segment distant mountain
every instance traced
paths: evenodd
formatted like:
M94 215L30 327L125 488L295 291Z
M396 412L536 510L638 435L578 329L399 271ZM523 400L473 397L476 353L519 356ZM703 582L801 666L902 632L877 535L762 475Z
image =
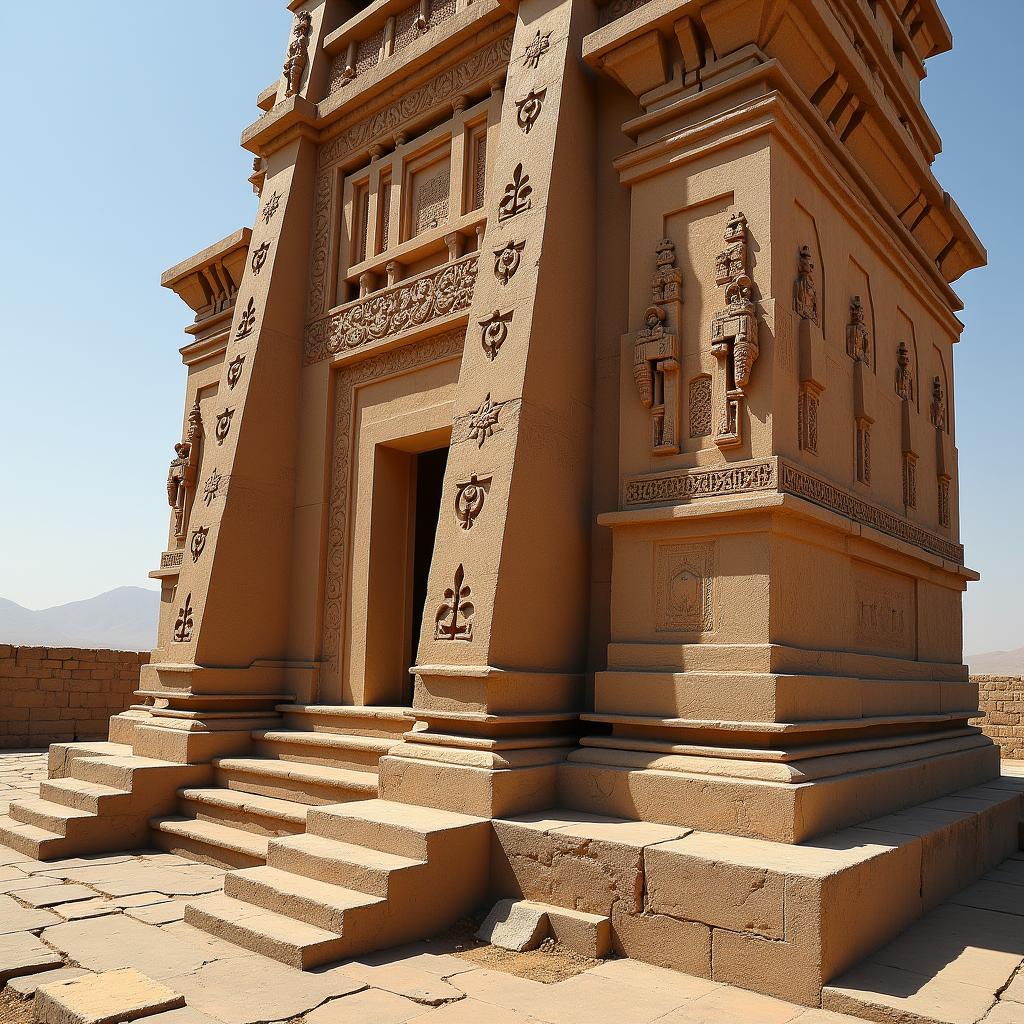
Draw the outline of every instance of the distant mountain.
M148 651L155 647L160 598L158 591L135 587L121 587L92 598L36 611L27 609L11 601L0 598L0 643L28 646L99 648L134 651Z
M1010 651L1001 651L969 656L965 659L970 668L971 673L977 675L991 675L1024 676L1024 646Z

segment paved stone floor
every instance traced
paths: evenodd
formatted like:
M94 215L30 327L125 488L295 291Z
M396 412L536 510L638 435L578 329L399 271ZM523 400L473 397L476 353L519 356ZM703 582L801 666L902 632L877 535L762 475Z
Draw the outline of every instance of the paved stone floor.
M132 980L138 991L149 986L185 1002L183 1007L141 1017L148 1024L262 1024L280 1021L311 1024L612 1024L848 1024L860 1018L800 1006L626 959L547 972L558 979L547 984L510 954L488 955L488 947L460 952L451 942L427 942L310 972L300 972L216 939L182 922L183 906L189 897L221 889L222 871L168 854L147 852L39 863L0 845L0 986L0 1024L28 1022L37 985L131 967L146 977ZM40 753L0 753L0 815L11 800L31 793L45 775L45 756ZM978 1016L968 1016L977 1002L954 1001L958 1024L1024 1024L1024 1002L1015 1002L1011 985L998 1003ZM1024 919L1016 918L1019 932L994 944L1002 973L1018 971L1024 958ZM973 947L952 981L974 980L990 966L986 950ZM912 1022L948 1019L916 1013L916 1005L880 1007L874 1020ZM1004 880L1024 905L1024 860ZM955 931L956 922L939 921L924 935L925 949L940 934ZM911 968L921 942L911 942L896 967ZM948 985L929 990L929 1002L943 1007ZM984 923L977 923L970 940L984 946Z

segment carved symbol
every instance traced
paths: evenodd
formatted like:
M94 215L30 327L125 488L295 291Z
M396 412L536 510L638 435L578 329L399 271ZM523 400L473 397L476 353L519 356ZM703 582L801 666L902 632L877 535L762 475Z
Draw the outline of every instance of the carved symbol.
M215 435L218 445L222 445L229 432L234 409L225 408L217 417L215 429Z
M512 322L514 311L503 314L496 309L490 318L478 322L482 330L481 343L487 357L492 361L496 358L501 347L508 337L508 325Z
M524 55L523 66L528 67L537 68L541 59L548 50L550 46L549 38L550 40L551 31L542 35L540 30L538 29L534 38L525 48Z
M513 179L505 188L505 193L499 204L499 221L505 221L531 208L532 202L530 198L533 190L529 182L529 175L523 173L523 166L520 162L514 170Z
M216 469L214 469L204 485L204 500L206 505L209 506L218 493L222 477Z
M489 392L477 410L470 414L468 422L468 434L470 438L477 441L478 448L483 446L485 440L502 429L497 425L500 412L505 403L493 403Z
M275 191L262 209L261 214L265 224L269 225L270 221L279 209L282 198L279 193Z
M266 262L270 247L270 241L263 243L253 254L251 261L251 266L254 274L258 275Z
M191 602L191 594L189 593L186 598L184 606L179 609L178 616L175 622L173 634L173 641L181 643L190 642L193 632L193 614Z
M521 254L525 247L525 240L518 243L511 239L503 248L494 251L495 262L494 267L494 275L504 286L514 276L520 267L521 259Z
M250 335L254 330L256 319L256 313L254 299L250 298L239 322L235 337L235 340L242 340Z
M209 527L200 527L193 530L190 546L190 551L194 563L197 562L204 550L207 536L209 531Z
M245 359L245 355L239 355L229 363L226 379L230 389L234 389L240 378L242 369Z
M516 101L517 115L517 124L527 135L542 112L543 102L546 95L546 88L538 91L531 91L524 99Z
M298 16L293 31L293 37L289 44L287 58L283 66L283 74L287 84L285 96L289 97L297 93L300 85L302 73L308 61L308 46L312 23L311 13L303 11Z
M455 573L453 586L445 589L443 602L436 613L434 638L438 640L455 640L472 641L472 624L471 620L475 610L473 604L467 599L471 597L471 587L464 585L465 573L461 563Z
M457 483L457 492L455 498L455 509L457 518L462 528L467 531L471 529L475 520L482 510L492 477L490 476L479 478L474 473L468 481L461 483Z

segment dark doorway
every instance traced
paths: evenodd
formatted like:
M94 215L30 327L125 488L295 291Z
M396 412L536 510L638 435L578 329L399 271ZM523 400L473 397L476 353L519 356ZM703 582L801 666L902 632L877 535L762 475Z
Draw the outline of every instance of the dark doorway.
M412 576L412 617L411 648L409 654L409 665L416 664L416 656L427 596L428 580L438 523L443 491L443 482L449 448L445 447L416 455L415 513Z

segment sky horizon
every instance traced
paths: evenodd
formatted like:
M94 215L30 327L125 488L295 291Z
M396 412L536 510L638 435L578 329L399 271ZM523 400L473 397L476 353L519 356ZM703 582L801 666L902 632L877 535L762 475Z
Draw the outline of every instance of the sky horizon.
M174 294L159 286L160 272L255 219L257 202L248 182L252 156L239 147L239 134L259 114L254 98L279 74L292 20L283 0L185 0L133 10L133 33L150 45L119 48L117 60L97 59L110 51L109 20L73 0L53 0L48 9L46 76L39 76L37 47L23 45L23 11L0 10L0 50L13 82L36 82L35 102L12 103L7 113L9 156L0 166L8 244L0 252L0 301L6 317L0 340L5 387L0 409L7 500L0 503L0 596L30 609L42 609L89 598L124 585L158 589L146 573L157 565L169 519L164 483L173 443L181 438L185 373L179 354L190 312ZM984 18L969 0L942 0L941 7L954 33L954 50L929 61L922 97L945 146L933 168L989 249L989 265L953 284L965 304L963 341L955 349L956 428L960 470L961 532L968 565L984 574L965 597L965 654L1024 647L1017 587L1024 574L1024 552L1011 542L1012 513L1024 503L1014 396L1005 393L1024 377L1024 354L1004 324L1017 253L1006 198L1015 195L1024 142L1008 127L1004 110L1017 108L1016 41L1024 32L1024 2L989 0ZM77 115L52 120L41 113L73 104Z

